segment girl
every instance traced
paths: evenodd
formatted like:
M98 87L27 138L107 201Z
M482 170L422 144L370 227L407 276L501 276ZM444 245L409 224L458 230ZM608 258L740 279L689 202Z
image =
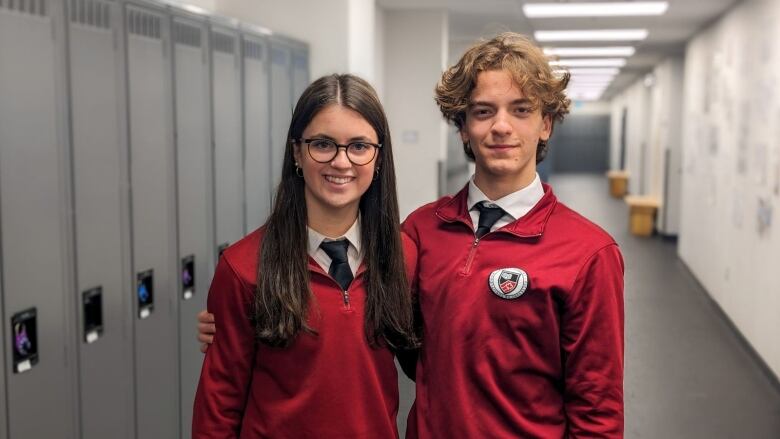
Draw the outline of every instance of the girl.
M193 438L396 438L397 378L392 349L414 346L412 315L404 254L399 229L392 147L386 118L375 92L366 81L351 75L333 75L318 79L306 89L296 105L289 130L282 175L271 214L266 224L226 250L219 261L209 293L208 308L220 325L205 358L194 405Z

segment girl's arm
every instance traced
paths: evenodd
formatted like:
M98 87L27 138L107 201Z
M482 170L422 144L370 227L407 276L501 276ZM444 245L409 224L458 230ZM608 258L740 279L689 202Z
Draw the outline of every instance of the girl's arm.
M219 261L208 295L208 309L219 323L221 329L213 337L213 342L209 347L205 356L194 404L192 438L235 438L239 436L246 403L250 391L251 379L256 349L254 335L254 328L250 319L250 312L254 291L236 274L227 257L222 257Z

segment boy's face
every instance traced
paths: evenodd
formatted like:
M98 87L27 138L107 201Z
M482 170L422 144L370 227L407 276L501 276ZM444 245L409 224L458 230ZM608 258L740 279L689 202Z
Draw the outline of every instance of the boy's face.
M549 116L543 117L539 108L534 109L531 103L517 86L508 72L504 70L482 71L477 77L476 86L472 92L466 114L465 123L460 133L463 142L469 142L475 157L477 177L515 181L520 185L526 185L533 181L536 171L536 151L539 140L546 140L550 138L552 124Z

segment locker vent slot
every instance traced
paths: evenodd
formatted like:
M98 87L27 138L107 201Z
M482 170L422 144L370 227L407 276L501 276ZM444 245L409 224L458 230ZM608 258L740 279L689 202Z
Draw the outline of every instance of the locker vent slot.
M244 56L247 58L251 58L259 60L263 60L263 45L260 43L244 40Z
M174 38L176 43L197 47L201 47L201 28L183 23L176 22L174 25Z
M276 48L272 48L271 53L271 60L273 64L282 65L286 65L288 61L287 54L284 50Z
M214 50L230 54L234 54L235 52L234 48L235 40L233 36L223 34L218 32L214 32L213 38Z
M0 9L8 9L20 13L38 16L47 16L47 4L49 0L0 0Z
M71 22L78 23L83 25L106 29L111 28L110 17L110 6L107 2L99 0L70 0L70 18Z
M306 69L307 67L307 60L306 56L302 55L295 55L293 59L293 67L296 69Z
M128 29L131 34L157 39L161 39L161 19L159 16L141 11L130 9L128 12Z

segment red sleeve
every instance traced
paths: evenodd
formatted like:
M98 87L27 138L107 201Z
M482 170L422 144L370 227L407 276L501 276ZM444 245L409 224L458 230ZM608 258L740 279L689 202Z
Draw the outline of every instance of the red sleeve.
M624 329L623 278L623 260L616 244L611 244L599 250L582 267L574 283L570 297L566 297L562 319L561 338L564 358L565 394L565 408L568 424L568 438L622 438L624 410L623 401Z
M416 295L417 279L418 270L417 263L418 254L417 249L417 245L415 241L411 239L407 233L402 231L401 234L407 277L410 283L412 295Z
M417 263L417 247L415 242L403 231L401 235L403 245L405 262L407 277L411 287L412 301L414 309L414 324L415 328L421 327L421 322L418 303L417 302L417 278L418 274ZM401 349L395 352L399 365L406 376L413 381L416 379L416 369L419 353L418 349ZM419 335L422 330L417 330Z
M214 314L218 326L213 342L209 347L204 359L194 405L192 438L237 438L240 434L241 425L248 395L255 355L254 328L250 320L249 313L254 293L239 277L223 256L219 261L209 292L207 305L209 312Z

